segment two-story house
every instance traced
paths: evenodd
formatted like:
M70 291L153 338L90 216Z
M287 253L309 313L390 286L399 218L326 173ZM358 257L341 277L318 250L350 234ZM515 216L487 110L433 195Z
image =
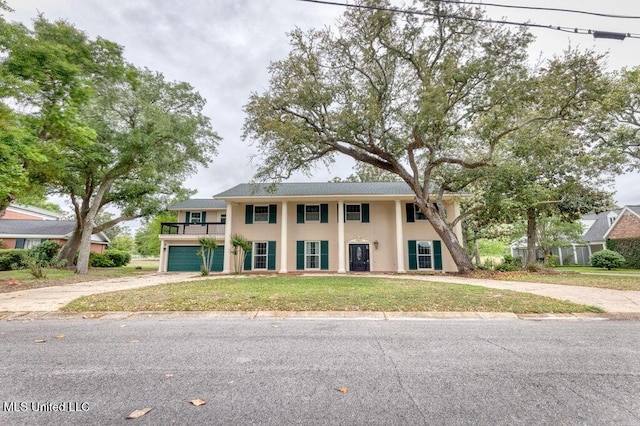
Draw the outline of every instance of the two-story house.
M244 271L271 271L283 273L295 271L329 271L341 273L352 271L404 272L409 271L457 271L456 266L446 248L431 225L413 203L415 195L404 182L376 182L372 183L283 183L272 186L264 185L240 184L209 199L192 199L171 207L178 212L178 222L162 224L160 271L200 271L201 262L197 254L199 248L198 239L204 236L215 237L218 242L213 271L234 272L233 256L229 253L233 234L240 234L252 243L252 248L244 263ZM459 215L459 194L444 195L444 205L451 220ZM458 224L454 231L462 241L461 228Z

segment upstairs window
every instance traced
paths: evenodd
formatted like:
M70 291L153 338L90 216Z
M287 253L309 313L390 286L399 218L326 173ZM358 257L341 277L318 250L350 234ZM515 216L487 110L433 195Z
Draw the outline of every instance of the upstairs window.
M422 212L417 204L414 204L415 220L427 220L426 215Z
M193 224L198 224L202 222L202 213L200 212L191 212L190 218L189 222Z
M254 223L268 223L269 221L269 207L267 206L254 206Z
M361 220L361 205L359 204L347 204L345 207L345 220L348 222L360 222Z
M305 222L320 222L320 205L305 205Z

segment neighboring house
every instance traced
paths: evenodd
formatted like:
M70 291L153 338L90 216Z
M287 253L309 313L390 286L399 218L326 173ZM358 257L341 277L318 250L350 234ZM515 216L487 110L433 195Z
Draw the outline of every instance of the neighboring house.
M170 209L178 211L178 223L162 223L160 271L200 271L201 260L197 255L199 248L198 239L205 236L217 238L219 246L214 255L214 271L233 272L233 257L230 253L232 235L239 234L252 242L252 250L246 257L243 270L285 272L294 271L328 271L342 273L349 271L457 271L457 267L435 231L413 202L415 195L405 183L391 182L370 183L281 183L271 188L267 185L240 184L209 199L194 199L175 205ZM445 194L443 202L450 219L459 216L459 195ZM455 232L461 242L462 238L461 225L456 225Z
M553 254L558 256L560 265L589 265L591 255L606 248L607 239L619 239L640 237L640 206L626 206L621 209L616 209L596 214L589 214L582 217L580 221L583 226L582 242L577 242L572 245L553 250ZM525 237L511 245L511 255L526 257L526 247L527 239Z
M59 213L32 206L17 204L10 204L1 220L25 219L38 220L59 220L63 215Z
M26 249L34 247L44 241L51 240L64 244L70 237L75 227L76 221L57 220L63 215L57 213L31 206L13 204L7 208L7 212L0 221L0 239L3 243L0 247L5 249L22 248ZM92 236L91 250L101 253L105 250L109 241L104 233L99 233Z

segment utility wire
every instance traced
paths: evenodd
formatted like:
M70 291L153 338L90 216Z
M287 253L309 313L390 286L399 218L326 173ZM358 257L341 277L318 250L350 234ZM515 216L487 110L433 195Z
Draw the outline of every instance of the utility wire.
M584 35L592 35L596 38L604 38L622 40L626 38L633 38L640 39L640 34L603 31L572 27L559 26L501 20L495 20L484 18L479 18L456 15L444 14L437 14L411 9L405 9L357 4L349 4L336 2L325 0L296 0L303 2L337 6L390 12L426 16L440 18L450 18L476 22L493 23L516 26L524 26L524 27L545 29ZM452 2L471 4L466 2L450 0L434 0L442 2Z
M601 17L625 19L640 19L640 16L624 15L611 14L579 10L572 9L554 8L517 5L509 5L493 3L481 2L476 3L462 0L432 0L442 3L446 3L461 4L473 6L485 6L505 8L528 10L533 10L548 11L569 13L582 14Z

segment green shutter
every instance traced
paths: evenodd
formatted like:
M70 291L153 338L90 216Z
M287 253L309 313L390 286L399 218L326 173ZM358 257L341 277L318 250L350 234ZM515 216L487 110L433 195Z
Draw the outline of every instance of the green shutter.
M323 223L328 223L328 204L321 204L320 207L320 222Z
M406 203L406 219L407 223L415 222L415 208L413 203Z
M270 270L275 270L276 268L276 241L268 241L268 252L267 269Z
M297 223L305 223L305 208L304 204L297 204Z
M253 252L249 251L245 253L244 268L245 271L251 271L252 269L252 253Z
M296 241L296 269L299 270L304 270L305 263L304 260L304 241Z
M246 205L245 210L245 224L252 224L253 222L253 205Z
M17 249L22 249L24 248L25 240L24 238L19 238L16 240L15 247Z
M329 268L329 250L328 241L325 240L320 242L321 244L320 252L321 270L328 270Z
M362 223L369 223L370 220L369 215L370 217L369 213L370 207L368 203L366 203L361 205L361 213Z
M417 270L418 268L417 260L416 245L416 240L409 240L408 243L408 250L409 270Z
M270 205L269 206L269 221L268 223L272 224L276 224L277 222L277 206L276 204L272 204Z
M441 241L437 240L433 240L434 262L434 269L437 270L443 270L442 259Z
M206 223L206 212L203 211L201 214L201 223Z
M186 215L185 222L188 223L190 223L190 212L188 211L187 210Z

